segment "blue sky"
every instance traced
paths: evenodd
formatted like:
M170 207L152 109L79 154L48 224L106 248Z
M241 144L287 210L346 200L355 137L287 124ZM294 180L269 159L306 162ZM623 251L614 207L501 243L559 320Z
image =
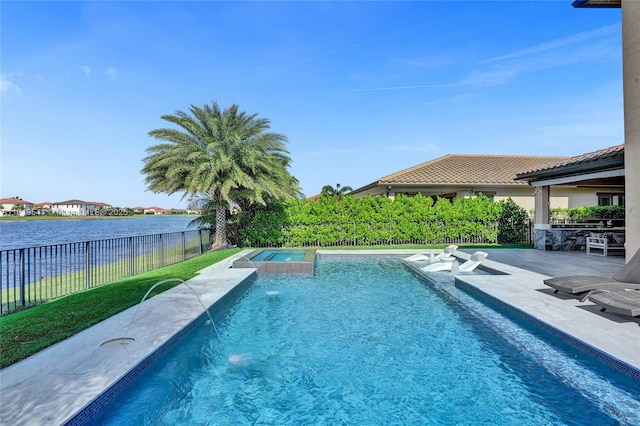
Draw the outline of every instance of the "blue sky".
M271 120L272 130L287 135L292 163L291 173L299 179L305 196L316 195L325 184L360 187L383 176L447 154L576 155L623 143L621 16L620 9L574 9L569 1L521 1L326 2L104 1L55 2L3 1L1 7L1 172L0 193L2 197L19 196L31 202L80 200L105 202L118 206L186 207L187 199L147 192L141 170L147 147L158 142L148 136L150 130L167 126L160 116L215 101L224 108L237 103L242 110Z

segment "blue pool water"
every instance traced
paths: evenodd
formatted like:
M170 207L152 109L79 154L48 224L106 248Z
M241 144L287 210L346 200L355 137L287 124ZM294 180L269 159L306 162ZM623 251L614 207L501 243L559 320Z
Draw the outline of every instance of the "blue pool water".
M304 258L307 252L306 250L263 250L256 255L251 258L251 261L302 261Z
M538 339L534 334L450 285L429 283L396 259L330 259L317 262L315 275L260 275L236 304L213 312L221 340L205 321L144 373L95 419L95 424L234 424L400 424L404 425L455 424L531 425L636 424L639 408L637 384L610 371L596 372L594 362L579 354L557 349ZM229 354L242 362L229 363Z

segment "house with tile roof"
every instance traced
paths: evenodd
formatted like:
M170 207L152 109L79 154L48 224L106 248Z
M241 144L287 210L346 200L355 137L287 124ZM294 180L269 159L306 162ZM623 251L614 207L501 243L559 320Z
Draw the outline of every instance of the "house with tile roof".
M94 202L88 202L76 199L66 200L68 201L55 202L51 204L51 212L63 216L91 216L96 215L96 210L98 209L99 205Z
M12 197L8 198L0 198L0 216L28 216L33 215L34 209L34 204L19 197Z
M51 212L51 207L53 203L48 201L44 201L46 202L36 203L34 206L34 213L37 215L43 215Z
M369 184L354 190L350 194L357 197L372 195L379 195L393 197L397 194L414 195L419 193L426 196L450 198L464 198L481 193L497 202L509 198L528 211L533 210L535 203L534 189L524 180L516 180L517 174L527 170L538 170L567 160L571 157L559 156L536 156L461 154L449 154L380 178ZM597 188L585 186L580 188L572 187L558 188L549 199L551 207L574 207L597 204Z
M167 209L155 206L151 206L151 207L144 208L143 213L146 215L157 215L168 214L171 212L170 209Z

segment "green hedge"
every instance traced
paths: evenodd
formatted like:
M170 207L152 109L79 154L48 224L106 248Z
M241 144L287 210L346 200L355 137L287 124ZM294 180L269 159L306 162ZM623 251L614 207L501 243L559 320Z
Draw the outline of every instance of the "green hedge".
M625 211L624 206L581 206L583 207L569 208L554 208L550 209L550 218L554 221L583 222L614 220L624 220Z
M512 212L516 207L505 208L505 202L495 203L483 195L472 198L453 199L433 198L420 195L412 197L397 195L394 199L376 196L362 198L322 196L317 200L299 199L289 202L256 207L241 213L237 221L238 227L236 243L243 246L307 246L364 245L408 243L441 243L446 242L497 243L500 235L511 232L511 239L517 239L514 233L522 234L523 224L499 226L505 210ZM523 210L521 220L528 220ZM513 232L512 227L519 230Z

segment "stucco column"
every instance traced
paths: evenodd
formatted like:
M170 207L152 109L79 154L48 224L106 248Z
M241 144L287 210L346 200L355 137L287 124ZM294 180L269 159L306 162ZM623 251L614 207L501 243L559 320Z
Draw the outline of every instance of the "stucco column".
M640 0L621 0L622 12L623 88L624 97L625 159L625 208L626 230L626 258L628 262L640 247Z
M547 239L547 231L551 228L549 223L550 195L550 186L541 186L536 188L535 193L535 207L534 230L534 249L545 250L550 243Z
M535 193L535 224L549 224L549 216L550 194L549 186L541 186L536 188Z

